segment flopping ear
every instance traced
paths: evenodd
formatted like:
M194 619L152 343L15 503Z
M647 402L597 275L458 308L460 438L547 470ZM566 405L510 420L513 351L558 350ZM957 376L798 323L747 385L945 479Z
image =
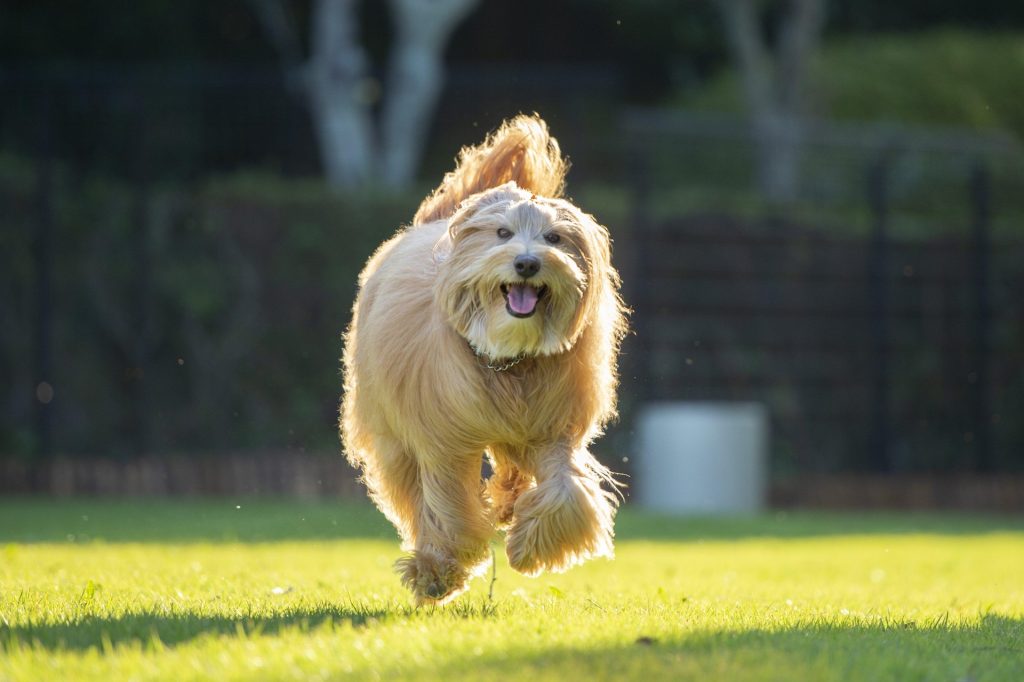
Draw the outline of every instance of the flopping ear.
M574 342L589 325L600 322L617 327L622 324L616 320L622 317L622 306L618 294L620 283L618 274L611 263L610 237L606 228L598 223L593 217L570 205L559 211L561 219L574 223L579 236L578 243L584 262L587 281L579 307L571 324L570 337Z

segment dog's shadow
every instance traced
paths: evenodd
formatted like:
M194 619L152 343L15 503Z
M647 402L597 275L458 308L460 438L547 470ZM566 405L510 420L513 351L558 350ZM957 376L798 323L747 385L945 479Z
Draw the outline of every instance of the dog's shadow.
M398 604L379 607L331 604L318 608L302 608L273 614L231 617L223 615L206 615L195 613L175 613L136 612L113 617L86 616L70 622L18 625L9 627L0 623L0 643L16 642L51 649L83 650L125 644L175 646L205 635L229 635L274 634L293 628L306 631L327 625L347 623L359 627L390 619L409 617L416 610L412 607Z
M8 626L0 621L0 654L6 645L18 644L41 647L51 650L83 650L126 644L172 647L206 635L272 635L288 630L311 631L323 626L349 624L355 627L365 627L384 622L411 618L416 615L443 613L455 618L490 618L498 613L498 606L492 601L466 600L440 607L415 607L405 602L365 605L354 602L347 604L327 604L314 608L297 608L270 614L238 616L210 615L188 612L170 614L144 611L111 617L88 615L63 623L43 623Z

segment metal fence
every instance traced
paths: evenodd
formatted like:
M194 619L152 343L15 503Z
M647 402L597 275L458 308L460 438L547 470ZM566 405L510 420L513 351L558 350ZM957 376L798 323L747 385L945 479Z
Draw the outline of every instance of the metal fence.
M319 173L308 113L276 69L157 67L121 68L78 65L65 68L0 67L0 363L0 458L37 459L102 456L128 460L149 453L258 450L337 452L338 360L358 272L377 244L410 218L426 187L409 194L365 199L333 195L314 183L293 182ZM573 136L588 128L570 121L615 99L618 74L603 69L506 67L452 69L428 150L426 175L439 177L461 145L474 140L509 113L537 108Z
M628 451L631 410L644 400L758 400L768 405L776 434L772 450L775 472L1024 470L1024 249L1019 230L1024 182L1019 148L1010 138L894 128L820 125L808 136L801 207L783 211L751 201L753 142L745 125L719 116L633 112L618 129L617 76L603 71L454 72L436 128L443 131L479 122L479 131L512 111L538 109L554 120L575 160L574 193L586 187L630 188L632 214L613 232L635 324L623 360L623 420L604 446ZM119 453L127 459L146 452L282 448L294 452L336 447L337 356L357 270L374 244L408 216L411 205L357 207L330 199L210 198L200 187L203 175L252 166L298 175L316 170L315 151L305 113L275 73L240 71L45 74L0 70L0 209L4 217L0 246L0 319L4 328L0 418L4 457ZM466 137L459 132L432 150L440 170ZM502 86L517 81L517 102ZM96 287L98 267L108 284Z
M807 179L805 193L814 215L764 208L731 212L726 207L678 216L651 208L674 192L689 191L701 181L662 177L667 157L714 156L708 149L729 149L750 156L753 143L744 125L640 113L626 124L634 142L635 256L634 287L636 400L759 401L769 408L774 433L772 451L775 472L1019 471L1024 468L1024 301L1024 236L1006 225L994 236L993 186L1021 186L1018 150L1002 136L935 135L850 127L819 130L809 143L806 164L818 175ZM947 170L912 182L901 176L927 158ZM913 210L929 196L945 208ZM1005 206L1007 223L1022 205ZM826 186L839 188L827 197L820 192Z

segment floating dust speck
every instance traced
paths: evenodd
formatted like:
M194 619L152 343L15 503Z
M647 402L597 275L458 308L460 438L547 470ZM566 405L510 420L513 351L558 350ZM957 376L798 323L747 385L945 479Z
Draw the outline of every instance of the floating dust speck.
M37 386L35 390L35 394L38 401L43 404L48 404L53 400L54 394L54 390L52 385L46 381L42 381Z

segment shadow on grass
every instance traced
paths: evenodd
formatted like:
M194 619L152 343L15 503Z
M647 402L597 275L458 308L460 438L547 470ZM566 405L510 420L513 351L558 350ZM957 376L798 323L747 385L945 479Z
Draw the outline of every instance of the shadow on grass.
M69 622L11 626L0 624L0 652L13 646L38 646L48 649L85 650L91 648L135 643L144 646L175 646L206 635L227 635L239 637L254 635L272 635L286 629L297 628L301 631L310 631L325 626L350 625L356 627L367 627L383 622L417 616L468 619L485 619L493 617L500 607L496 604L458 601L444 607L417 608L405 603L389 604L383 607L354 604L326 604L319 608L303 608L262 616L210 616L195 614L133 613L115 617L90 616Z
M875 625L830 623L804 625L773 630L751 630L696 633L663 639L630 632L630 642L611 647L550 648L527 656L500 654L469 660L450 661L432 672L442 679L470 678L473 670L487 670L488 679L563 679L784 680L993 680L1016 682L1024 678L1024 620L988 614L976 624L956 626L940 622L921 626L910 621L893 621ZM420 671L380 670L383 680L416 679Z
M372 608L355 605L349 606L326 605L322 608L299 610L265 616L208 616L193 614L163 614L144 612L108 618L100 617L87 617L71 622L8 627L0 624L0 652L16 643L53 649L85 650L90 648L138 642L144 646L155 644L155 639L165 646L174 646L204 635L229 635L274 634L286 628L314 629L329 623L338 624L348 623L357 627L394 617L407 617L412 611L411 607Z
M367 502L314 501L256 498L142 500L134 499L83 499L24 498L0 500L0 542L140 542L147 543L325 541L352 539L372 539L398 542L396 533L380 512ZM943 513L840 513L776 512L759 516L722 518L680 518L647 514L628 506L620 511L616 526L618 540L676 541L733 540L752 538L796 538L822 536L924 533L942 535L961 535L1000 532L1024 532L1024 517Z
M715 679L925 679L1017 680L1024 667L1024 620L988 614L972 625L952 625L943 621L921 624L908 620L869 622L820 622L769 630L712 631L666 635L656 632L624 632L622 645L597 647L554 646L525 654L496 645L498 650L463 659L439 656L438 665L430 668L442 678L457 678L485 668L493 679L551 678L553 673L563 669L567 679L706 679L710 672ZM495 615L487 605L463 604L431 612L400 606L377 609L354 606L334 606L255 618L206 617L183 615L136 614L115 618L90 618L76 623L0 628L0 651L21 646L76 650L122 645L149 647L174 646L204 636L242 637L257 633L269 636L289 627L307 631L332 623L368 627L397 618L424 617L438 628L445 628L445 619L456 617L479 619ZM375 668L386 679L413 679L424 671L410 670L398 651L393 656L382 656Z

